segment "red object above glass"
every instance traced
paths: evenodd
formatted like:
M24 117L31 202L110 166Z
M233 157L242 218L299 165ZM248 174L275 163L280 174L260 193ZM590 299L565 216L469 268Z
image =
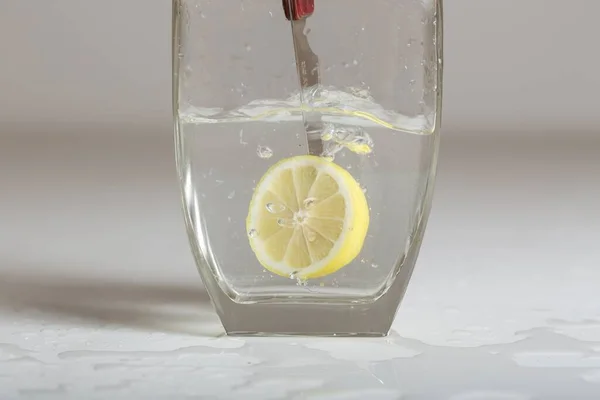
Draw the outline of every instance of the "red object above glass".
M314 0L282 0L286 18L289 20L299 20L307 17L311 15L314 11Z

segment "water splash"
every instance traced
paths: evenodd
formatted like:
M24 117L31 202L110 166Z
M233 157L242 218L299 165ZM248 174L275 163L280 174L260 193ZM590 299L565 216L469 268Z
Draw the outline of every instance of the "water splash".
M324 148L324 155L334 156L341 150L345 148L357 154L370 154L373 150L373 141L370 135L360 126L352 126L328 123L330 124L325 124L321 137L325 145Z
M343 91L330 87L317 87L309 93L298 91L285 100L273 99L254 100L243 106L234 110L218 108L198 108L190 105L180 113L180 120L184 123L226 123L257 121L257 120L278 122L287 121L302 121L303 112L314 112L320 114L324 123L342 124L348 126L355 126L368 127L380 126L393 130L419 135L429 135L434 132L435 124L435 111L427 111L415 116L409 116L384 109L382 105L377 104L365 88L347 88ZM306 98L302 104L302 96Z

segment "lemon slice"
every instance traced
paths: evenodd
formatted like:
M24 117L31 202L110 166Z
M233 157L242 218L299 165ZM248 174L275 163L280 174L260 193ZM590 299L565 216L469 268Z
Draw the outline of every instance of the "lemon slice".
M369 225L369 210L365 196L360 186L350 173L337 164L315 156L296 156L278 162L267 171L255 189L246 222L251 247L260 263L268 270L278 275L304 280L326 276L349 264L361 251Z

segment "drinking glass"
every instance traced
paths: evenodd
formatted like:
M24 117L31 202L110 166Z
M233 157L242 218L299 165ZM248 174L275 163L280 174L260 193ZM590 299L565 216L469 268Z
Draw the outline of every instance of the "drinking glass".
M185 224L199 272L228 335L276 335L385 336L389 331L414 269L430 209L437 162L442 96L442 0L173 0L173 97L177 168L181 186ZM293 192L286 201L285 190Z

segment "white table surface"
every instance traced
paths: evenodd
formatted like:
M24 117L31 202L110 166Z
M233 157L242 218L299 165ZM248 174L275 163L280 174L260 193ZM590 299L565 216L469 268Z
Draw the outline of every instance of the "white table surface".
M388 399L514 400L531 399L600 399L600 142L589 139L456 139L444 142L434 207L417 268L389 338L375 339L272 338L226 338L192 262L180 214L170 135L126 137L118 131L96 127L99 135L2 133L0 153L0 399Z

